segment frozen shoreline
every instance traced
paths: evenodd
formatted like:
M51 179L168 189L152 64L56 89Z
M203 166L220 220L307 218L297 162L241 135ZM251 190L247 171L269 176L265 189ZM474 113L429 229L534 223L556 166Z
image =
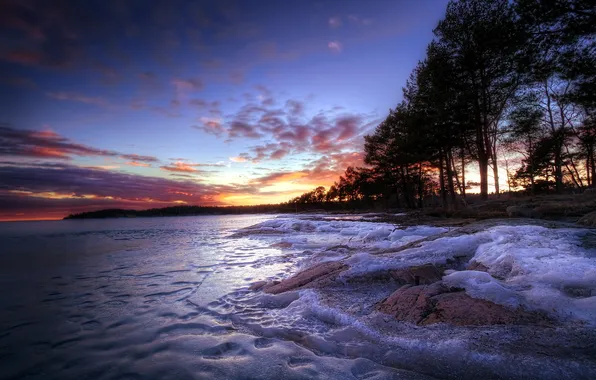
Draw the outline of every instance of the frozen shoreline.
M593 376L596 372L596 349L587 337L596 337L596 251L593 245L595 234L593 230L566 223L519 219L482 221L455 228L424 226L396 227L388 224L363 222L353 217L351 221L317 215L292 218L284 216L244 229L241 234L283 243L284 250L307 251L292 276L256 283L257 294L272 293L283 299L292 299L284 309L310 310L307 314L351 328L375 340L412 345L435 347L426 353L454 361L450 364L462 371L475 366L479 376L517 378L530 375L545 378ZM432 324L405 318L420 300L420 292L413 300L403 297L390 307L382 307L400 290L420 288L423 293L438 283L442 288L442 296L456 294L457 299L447 306L453 309L438 309L425 319ZM458 350L466 359L453 359L448 352L438 348L454 340L449 336L457 336ZM523 369L508 362L522 359L537 364ZM437 299L430 294L426 305L437 307ZM319 234L328 235L328 245L321 244ZM486 311L498 314L488 316L472 314ZM457 312L458 307L470 308L465 313ZM433 376L439 369L435 368L425 374ZM551 365L543 363L545 357L550 357ZM492 336L497 340L487 341L484 336ZM398 360L401 367L411 365ZM428 266L435 268L429 275ZM387 310L397 310L394 316ZM458 304L462 299L469 303Z

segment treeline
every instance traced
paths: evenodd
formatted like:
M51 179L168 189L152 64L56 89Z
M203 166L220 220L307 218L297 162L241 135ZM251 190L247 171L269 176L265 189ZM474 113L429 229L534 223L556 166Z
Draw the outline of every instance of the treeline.
M490 181L494 182L494 193L501 194L499 168L504 169L509 190L522 188L529 193L580 190L596 186L595 146L596 142L596 11L593 0L462 0L449 2L444 18L434 30L434 38L427 48L425 59L417 64L403 90L403 99L370 136L366 136L364 149L367 168L351 168L326 192L321 187L289 202L294 203L330 202L355 199L388 200L393 197L395 206L421 207L428 198L438 198L444 207L454 207L464 202L471 185L477 185L482 200L488 199ZM466 180L466 168L477 169L481 180L476 184Z
M151 217L160 216L182 216L205 215L249 214L256 213L277 213L292 212L296 210L285 203L281 205L270 205L238 206L215 207L206 206L178 206L140 210L112 209L108 209L69 215L63 219L84 219L107 218Z

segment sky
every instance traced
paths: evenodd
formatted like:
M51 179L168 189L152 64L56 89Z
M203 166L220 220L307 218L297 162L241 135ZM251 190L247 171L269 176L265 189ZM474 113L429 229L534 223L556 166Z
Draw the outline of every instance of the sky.
M363 136L371 133L401 99L401 89L432 38L432 30L444 14L447 0L308 1L73 0L0 0L0 220L58 219L72 213L108 208L142 209L178 205L250 205L282 202L320 185L329 187L348 166L362 166Z

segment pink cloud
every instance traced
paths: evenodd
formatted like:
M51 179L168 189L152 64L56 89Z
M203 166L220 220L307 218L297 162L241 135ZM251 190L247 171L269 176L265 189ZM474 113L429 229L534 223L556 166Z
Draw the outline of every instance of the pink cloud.
M134 161L130 161L130 162L125 163L130 166L141 167L151 167L151 164Z
M245 157L241 156L236 156L234 157L229 157L229 159L230 161L238 163L246 162L249 160Z
M343 49L343 48L342 44L338 41L331 41L328 43L328 47L331 52L336 54L341 52Z
M198 172L199 170L195 167L196 165L179 161L170 165L166 165L159 167L163 170L174 172Z
M157 158L150 156L146 156L134 154L123 154L115 151L99 149L81 144L76 143L69 139L60 135L53 131L49 130L36 131L32 130L19 130L0 124L0 156L18 156L22 157L71 159L73 155L78 156L85 156L118 157L131 161L156 162Z

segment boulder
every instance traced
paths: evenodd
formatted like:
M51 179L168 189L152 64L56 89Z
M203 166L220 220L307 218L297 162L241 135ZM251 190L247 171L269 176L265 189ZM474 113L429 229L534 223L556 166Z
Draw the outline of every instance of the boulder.
M448 290L439 282L431 285L421 285L417 286L405 285L401 287L378 305L378 310L387 314L393 315L397 320L418 324L422 322L432 311L432 307L431 298Z
M463 291L457 291L440 294L431 298L432 308L432 312L419 324L424 325L439 323L445 323L462 326L473 325L495 325L499 324L516 325L523 325L532 324L545 325L549 324L549 320L543 314L528 312L521 308L512 309L481 299L472 298Z
M339 261L321 263L300 272L295 275L276 284L265 285L262 289L264 292L272 294L277 294L306 287L314 287L321 286L333 282L339 274L348 268L347 265Z
M377 306L378 310L385 313L393 315L398 320L419 325L426 325L438 323L445 323L462 326L475 325L518 324L533 324L546 325L550 323L549 319L540 313L526 311L522 308L512 309L481 299L472 298L461 290L452 291L440 282L433 283L435 284L414 286L406 285L400 288Z
M390 276L400 284L427 285L441 280L443 273L443 269L431 264L424 264L426 265L416 266L390 271Z
M592 227L596 227L596 210L585 215L579 219L577 223L583 225Z

